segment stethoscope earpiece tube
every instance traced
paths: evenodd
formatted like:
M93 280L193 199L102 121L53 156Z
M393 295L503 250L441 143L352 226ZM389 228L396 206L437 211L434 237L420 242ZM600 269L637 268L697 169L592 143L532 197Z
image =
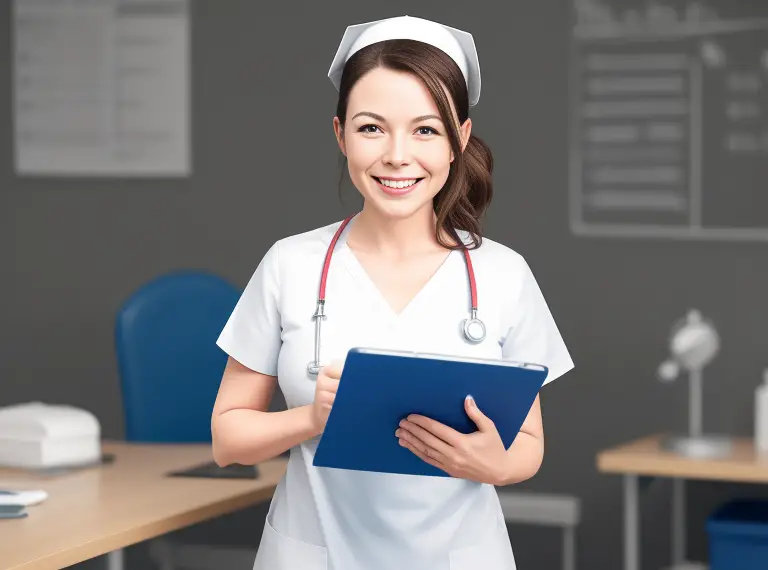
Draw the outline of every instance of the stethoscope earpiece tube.
M314 376L318 375L321 368L320 363L321 327L323 322L327 317L324 313L324 299L318 299L316 311L313 316L315 323L314 359L313 361L308 364L308 370L309 374Z
M327 319L325 312L325 291L330 263L337 241L348 224L354 216L350 216L343 221L337 230L327 250L322 271L316 310L313 316L315 323L314 354L314 360L308 364L307 371L312 376L317 376L321 369L320 363L321 329L322 321ZM482 320L477 317L477 296L476 283L472 264L468 248L463 248L471 294L471 316L464 321L463 328L464 335L467 341L474 344L478 344L484 340L486 335L486 329Z

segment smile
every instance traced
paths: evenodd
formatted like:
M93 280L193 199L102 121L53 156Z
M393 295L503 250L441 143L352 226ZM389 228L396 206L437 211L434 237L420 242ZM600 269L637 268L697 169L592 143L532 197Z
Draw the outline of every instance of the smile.
M412 191L424 178L404 179L398 180L384 179L372 177L383 191L388 194L397 195L401 195Z

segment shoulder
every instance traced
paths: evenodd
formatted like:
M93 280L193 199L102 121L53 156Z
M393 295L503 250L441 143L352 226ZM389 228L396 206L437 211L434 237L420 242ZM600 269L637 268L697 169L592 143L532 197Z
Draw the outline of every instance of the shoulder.
M274 247L277 247L281 253L292 254L298 251L306 251L307 248L315 248L320 247L325 251L333 238L335 233L342 223L340 220L327 225L281 238L275 242Z
M484 236L481 245L477 248L469 250L474 269L485 272L490 272L498 276L506 276L513 279L524 277L529 270L528 263L521 252L499 242Z
M483 237L481 244L478 248L469 250L470 257L475 275L478 288L482 290L482 294L489 301L489 305L497 307L503 314L514 314L519 308L520 303L527 303L530 296L538 290L538 284L527 259L520 251L489 238Z
M518 263L524 260L520 252L510 247L499 242L484 236L481 245L474 250L470 250L473 255L482 257L492 261L496 261L504 263Z
M340 226L342 222L338 221L331 224L280 238L273 242L264 256L264 261L273 269L281 273L305 267L307 263L324 257L336 231Z

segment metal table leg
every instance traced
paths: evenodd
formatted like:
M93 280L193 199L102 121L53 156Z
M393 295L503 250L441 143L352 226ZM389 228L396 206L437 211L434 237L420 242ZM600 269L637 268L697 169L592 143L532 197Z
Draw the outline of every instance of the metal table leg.
M124 570L124 549L120 549L109 552L106 556L106 562L107 570Z
M686 507L685 480L681 478L674 478L672 481L672 509L671 542L672 550L671 555L673 567L682 564L686 559Z
M576 549L575 526L566 526L563 531L563 570L576 570Z
M639 476L632 474L627 474L623 476L624 496L624 570L640 570L640 556L639 541L640 537L639 520Z

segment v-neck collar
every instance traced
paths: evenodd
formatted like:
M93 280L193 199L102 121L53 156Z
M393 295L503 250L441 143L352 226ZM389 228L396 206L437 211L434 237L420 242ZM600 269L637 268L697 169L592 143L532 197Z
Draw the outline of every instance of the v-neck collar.
M435 287L452 260L457 254L456 250L448 252L443 260L430 277L408 302L400 312L396 312L382 293L347 243L347 237L353 223L354 218L344 230L340 236L336 246L334 255L352 278L362 289L365 300L387 319L387 324L393 324L404 319L418 307L424 297L429 296L430 290Z

